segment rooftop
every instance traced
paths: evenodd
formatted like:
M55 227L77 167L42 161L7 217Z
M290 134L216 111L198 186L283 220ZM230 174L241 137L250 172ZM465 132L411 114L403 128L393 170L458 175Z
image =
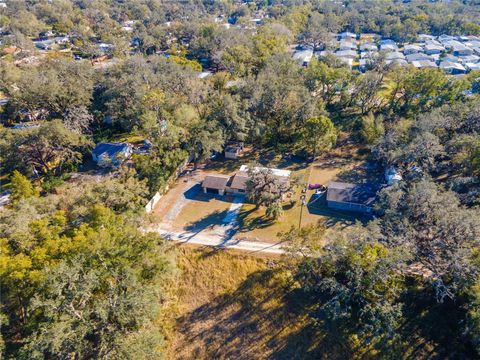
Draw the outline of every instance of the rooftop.
M372 205L376 197L376 194L380 188L380 186L376 184L357 184L338 182L330 182L328 186L327 197L327 201L332 201L339 202L360 204L367 205Z

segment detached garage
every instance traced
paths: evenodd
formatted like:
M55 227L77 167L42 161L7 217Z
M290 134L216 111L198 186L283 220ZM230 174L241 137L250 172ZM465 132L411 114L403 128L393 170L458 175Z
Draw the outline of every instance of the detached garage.
M216 174L216 175L207 175L202 183L202 186L204 193L208 193L215 194L224 195L227 184L230 179L230 176L225 175L221 175Z

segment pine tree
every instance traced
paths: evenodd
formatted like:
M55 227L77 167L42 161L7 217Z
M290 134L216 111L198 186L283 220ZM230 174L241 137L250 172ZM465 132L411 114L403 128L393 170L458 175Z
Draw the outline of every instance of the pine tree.
M23 199L38 195L38 192L33 185L29 179L16 170L15 170L11 177L11 195L10 197L13 203L17 202Z

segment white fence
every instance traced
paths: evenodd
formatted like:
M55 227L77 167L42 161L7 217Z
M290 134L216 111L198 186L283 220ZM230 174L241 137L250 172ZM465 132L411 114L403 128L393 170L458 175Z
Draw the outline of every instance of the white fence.
M148 213L152 212L155 206L161 198L162 196L158 191L147 204L145 207L147 213Z

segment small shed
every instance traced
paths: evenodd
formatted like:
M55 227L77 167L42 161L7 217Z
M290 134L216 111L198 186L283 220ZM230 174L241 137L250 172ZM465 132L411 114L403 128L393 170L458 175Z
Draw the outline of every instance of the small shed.
M231 143L226 146L224 151L224 155L226 159L237 159L241 154L244 148L242 143Z

